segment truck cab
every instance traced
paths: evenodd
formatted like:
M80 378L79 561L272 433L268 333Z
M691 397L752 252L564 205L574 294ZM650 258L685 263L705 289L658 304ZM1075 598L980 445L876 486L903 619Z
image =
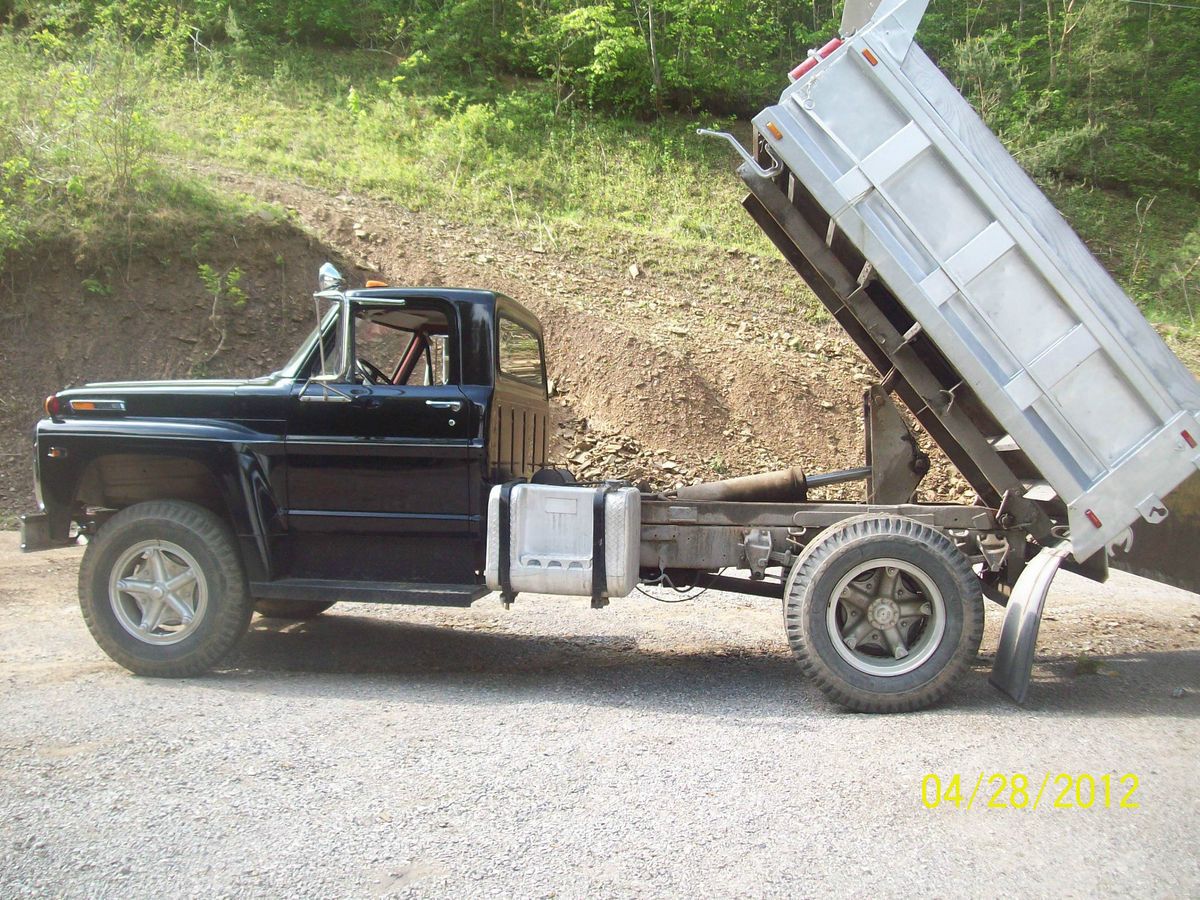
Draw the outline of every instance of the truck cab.
M492 484L532 476L546 464L549 410L542 327L536 317L514 300L495 292L460 289L379 287L343 291L339 276L316 295L315 327L290 360L275 373L246 380L96 383L60 392L46 400L47 417L37 425L35 471L40 510L22 518L22 543L27 552L72 543L81 535L93 540L147 511L194 514L229 543L246 592L243 607L297 614L331 605L329 598L465 605L488 591L482 582L486 498ZM119 554L97 573L96 590L117 596L133 626L124 637L170 639L188 631L188 613L198 620L199 582L212 582L197 548L175 540L172 549L122 561ZM187 596L163 596L177 608L150 624L141 615L148 604L136 586L151 583L154 565L160 568L156 591L187 571L198 577ZM122 599L121 582L136 588Z
M375 288L346 293L344 307L328 318L322 345L313 338L288 376L285 457L286 504L282 529L288 537L282 573L291 579L477 584L482 560L483 510L489 486L516 478L528 478L547 463L548 394L541 327L536 317L508 297L485 291ZM351 343L348 354L324 354L343 337Z

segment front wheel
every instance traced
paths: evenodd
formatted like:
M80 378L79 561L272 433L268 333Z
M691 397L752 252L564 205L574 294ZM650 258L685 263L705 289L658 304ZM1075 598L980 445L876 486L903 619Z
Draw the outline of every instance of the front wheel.
M914 520L898 516L859 516L830 527L813 541L793 566L785 591L785 620L789 642L802 668L831 700L860 712L897 712L921 709L946 696L978 650L983 630L982 590L967 558L945 534Z
M138 675L180 677L204 673L227 654L247 630L253 608L232 534L218 517L203 507L179 501L149 501L126 508L109 520L87 547L80 570L79 591L84 620L99 646L116 662Z

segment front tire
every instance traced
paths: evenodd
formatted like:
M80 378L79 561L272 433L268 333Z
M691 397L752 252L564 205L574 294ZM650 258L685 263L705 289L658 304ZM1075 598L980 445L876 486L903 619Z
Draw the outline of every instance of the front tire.
M199 505L178 501L149 501L126 508L109 520L87 547L80 570L79 593L84 620L97 643L116 662L137 675L165 677L185 677L204 673L226 655L246 632L253 610L233 535L217 516Z
M808 546L793 567L785 589L785 620L789 643L803 670L832 701L859 712L903 712L927 707L946 696L978 651L983 631L982 589L966 556L941 531L901 516L858 516L826 529Z

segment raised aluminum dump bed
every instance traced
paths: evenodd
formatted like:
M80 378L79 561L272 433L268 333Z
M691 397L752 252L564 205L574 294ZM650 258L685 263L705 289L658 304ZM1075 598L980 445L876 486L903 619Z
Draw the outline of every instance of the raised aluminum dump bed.
M797 70L779 102L755 116L757 162L748 161L739 172L752 190L746 207L810 283L989 505L1000 505L1044 545L1052 544L1069 522L1070 550L1080 562L1128 536L1127 528L1141 517L1154 524L1167 514L1162 499L1200 465L1200 387L1073 231L912 38L928 0L848 2L841 43L833 41Z

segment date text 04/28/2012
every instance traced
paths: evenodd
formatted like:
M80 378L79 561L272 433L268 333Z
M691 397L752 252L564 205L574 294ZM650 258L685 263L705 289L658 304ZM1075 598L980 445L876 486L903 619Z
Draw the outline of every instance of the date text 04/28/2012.
M1021 773L981 773L973 781L957 773L942 775L930 772L921 779L920 800L926 809L948 808L969 810L978 807L988 809L1035 809L1076 810L1109 809L1133 810L1141 808L1136 796L1141 782L1136 774L1044 773L1040 779Z

